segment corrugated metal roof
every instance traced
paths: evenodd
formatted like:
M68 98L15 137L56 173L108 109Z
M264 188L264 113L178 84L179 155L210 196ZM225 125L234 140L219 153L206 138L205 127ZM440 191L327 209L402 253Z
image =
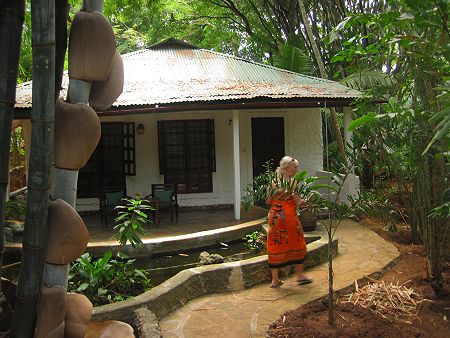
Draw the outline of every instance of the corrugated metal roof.
M337 82L299 74L225 54L207 50L192 48L192 45L184 44L174 45L172 39L171 44L159 44L152 48L146 49L123 55L125 80L123 92L113 105L113 107L136 105L159 105L186 102L207 102L211 101L264 98L284 99L305 98L324 99L328 98L341 99L350 99L360 97L360 92L344 86ZM16 96L16 107L31 107L31 83L18 84ZM68 78L66 73L63 80L63 88L67 88ZM65 90L60 94L66 96Z

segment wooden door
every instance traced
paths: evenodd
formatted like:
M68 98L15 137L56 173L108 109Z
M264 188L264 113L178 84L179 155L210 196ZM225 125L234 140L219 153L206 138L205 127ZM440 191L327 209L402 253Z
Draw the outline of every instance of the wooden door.
M283 117L272 117L268 118L252 118L251 122L252 128L252 150L253 172L253 176L256 176L265 171L265 165L267 161L272 161L274 170L278 166L280 159L285 155L284 126L284 121Z

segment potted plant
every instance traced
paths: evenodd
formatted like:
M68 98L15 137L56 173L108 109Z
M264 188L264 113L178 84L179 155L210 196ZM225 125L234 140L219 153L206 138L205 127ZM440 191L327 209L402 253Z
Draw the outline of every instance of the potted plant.
M308 206L303 206L305 207L299 207L298 210L298 215L304 231L313 231L316 229L317 221L317 216L314 210L315 209Z

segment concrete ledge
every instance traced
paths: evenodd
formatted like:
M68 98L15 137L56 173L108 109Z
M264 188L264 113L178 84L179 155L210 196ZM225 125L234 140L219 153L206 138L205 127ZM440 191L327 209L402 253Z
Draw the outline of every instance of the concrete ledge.
M163 254L169 254L181 251L191 250L213 246L221 242L228 242L237 240L254 231L261 231L263 225L266 221L265 217L255 220L227 227L182 235L143 240L144 246L139 248L133 248L130 244L122 248L116 240L91 242L85 250L95 257L101 257L107 251L111 251L115 253L118 251L122 251L132 258L147 257ZM7 242L5 245L6 250L9 255L14 255L20 258L22 247L21 243L11 243Z
M115 252L119 250L126 253L130 257L148 257L160 254L168 254L176 252L197 249L216 245L221 242L228 242L242 238L247 234L256 231L260 231L265 219L261 218L256 220L232 226L182 235L151 239L144 240L144 246L139 248L133 248L130 244L125 247L120 247L116 241L97 242L90 244L86 250L94 256L101 256L108 250Z
M160 320L184 305L191 300L208 294L219 293L241 290L248 288L257 284L270 281L270 275L267 263L267 255L240 261L196 267L184 270L163 283L140 295L131 299L117 303L95 307L93 313L93 320L114 319L131 323L133 312L140 308L144 307L148 309ZM322 233L321 239L307 245L308 253L305 264L306 267L311 267L327 261L328 253L326 233ZM294 267L287 267L282 270L282 275L288 275L294 272ZM336 237L332 243L333 251L337 255L338 247L338 241Z
M161 330L159 326L158 321L155 316L151 311L146 308L142 308L135 310L132 316L132 325L134 330L137 334L139 338L151 338L162 337Z

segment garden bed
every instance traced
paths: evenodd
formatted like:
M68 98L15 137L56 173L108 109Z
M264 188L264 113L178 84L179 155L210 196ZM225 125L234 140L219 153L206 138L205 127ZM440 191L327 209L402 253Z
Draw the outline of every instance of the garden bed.
M386 284L404 285L418 294L421 299L417 314L405 321L405 318L397 319L392 315L383 316L375 313L375 305L364 308L359 303L345 302L349 297L341 297L336 305L335 312L335 323L332 327L328 323L328 310L327 299L323 298L309 303L293 311L286 313L269 327L268 336L273 337L367 337L371 338L386 337L450 337L450 266L447 261L443 272L444 286L439 295L431 287L427 278L427 266L423 244L412 243L409 229L402 224L398 225L399 231L395 233L385 231L383 225L379 222L371 220L366 220L365 224L386 240L392 242L401 253L399 262L379 280Z

